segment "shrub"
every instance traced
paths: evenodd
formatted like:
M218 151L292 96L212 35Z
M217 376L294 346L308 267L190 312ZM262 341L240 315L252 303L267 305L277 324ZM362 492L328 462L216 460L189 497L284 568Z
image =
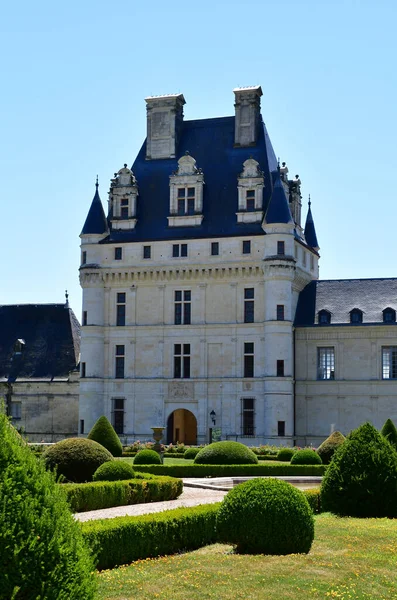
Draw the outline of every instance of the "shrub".
M185 459L194 459L201 450L201 448L190 448L185 451L183 456L184 456Z
M159 455L155 450L146 449L138 452L134 459L134 465L148 465L161 464L161 460Z
M123 448L119 438L113 427L109 421L105 416L101 416L96 422L86 438L97 442L109 451L113 456L118 457L122 456Z
M308 501L309 505L315 515L316 514L322 512L321 508L320 493L320 488L313 488L311 489L302 490L302 491Z
M95 441L82 438L69 438L57 443L44 452L44 457L47 467L51 469L56 469L58 475L62 475L69 481L79 482L90 481L93 475L99 466L105 462L114 460L110 452L101 445Z
M382 428L381 433L390 443L397 451L397 431L395 426L392 420L388 418Z
M38 460L8 421L4 414L0 415L0 597L5 599L22 600L30 598L52 600L91 600L95 595L95 583L92 577L93 561L82 537L80 526L74 520L66 501L65 495L55 481L53 474L46 471L43 462Z
M116 481L132 479L134 478L134 473L133 469L131 465L125 462L121 461L108 461L99 466L95 472L93 476L93 481Z
M220 541L236 544L237 552L255 554L259 553L283 555L293 553L308 553L311 547L314 536L314 524L313 513L303 493L289 483L275 479L265 479L259 478L242 483L231 490L222 501L217 517L217 531Z
M291 465L305 465L318 464L322 464L321 456L314 451L310 449L302 449L295 452L291 459Z
M328 467L321 486L321 503L323 511L329 511L342 516L365 517L397 517L397 454L387 440L369 423L366 423L348 435L344 443L337 451Z
M257 464L258 460L255 454L247 447L245 445L238 442L230 441L222 441L213 443L201 449L195 458L194 462L195 464L216 465L227 465L250 464Z
M323 465L301 465L279 464L236 465L200 465L192 464L170 465L134 465L134 470L136 474L141 471L158 475L166 475L174 477L188 478L217 477L246 476L295 476L299 475L310 476L322 476L327 467Z
M279 461L283 461L287 462L291 460L295 452L292 448L281 448L277 454L276 459Z
M338 431L334 431L317 449L317 454L321 457L323 464L329 464L335 452L345 441L345 437L342 433Z

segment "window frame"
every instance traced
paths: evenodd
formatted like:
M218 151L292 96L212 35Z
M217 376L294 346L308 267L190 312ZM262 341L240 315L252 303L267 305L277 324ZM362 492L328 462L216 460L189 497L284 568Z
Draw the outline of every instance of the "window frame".
M318 312L318 324L321 325L326 325L331 324L331 314L328 310L324 309L323 309Z
M285 305L278 304L276 307L276 320L279 321L284 321L285 319Z
M335 381L335 346L317 346L317 381Z
M126 292L116 292L116 326L125 326L126 322Z
M81 378L86 378L86 362L81 362L80 377Z
M191 314L192 296L190 288L189 290L174 290L174 325L191 325Z
M244 323L255 323L255 288L244 288Z
M173 244L172 247L172 258L184 258L188 257L188 244L186 243L181 243L177 244Z
M10 415L13 420L21 420L22 416L22 403L21 401L17 401L11 400L10 405Z
M277 243L277 256L285 256L285 241L281 240L278 240Z
M383 322L387 324L394 323L396 322L396 311L390 307L387 307L382 311L383 315ZM391 318L387 318L388 314Z
M363 323L363 311L357 308L353 308L350 312L350 323L355 325Z
M219 242L215 241L217 242L211 242L211 256L219 256Z
M123 435L125 426L125 398L119 397L115 397L117 398L112 398L112 425L117 435ZM117 403L123 403L121 408L117 406Z
M115 349L115 379L125 379L125 344L116 344Z
M255 437L255 398L251 397L242 397L241 400L241 437Z
M382 346L381 353L381 374L382 380L393 381L397 380L397 345L395 346ZM386 359L386 354L388 359L386 364L385 357ZM389 375L391 370L391 376Z
M251 254L251 240L243 240L242 243L242 254L247 255Z
M243 346L244 351L243 358L243 378L251 378L255 377L255 349L254 342L244 342L244 348Z
M143 248L143 259L148 260L146 259L151 259L151 245L144 245Z
M191 379L191 344L182 342L180 343L174 343L174 350L173 354L174 360L174 370L173 374L175 379Z
M285 377L285 363L284 359L277 359L276 364L276 376L279 377Z

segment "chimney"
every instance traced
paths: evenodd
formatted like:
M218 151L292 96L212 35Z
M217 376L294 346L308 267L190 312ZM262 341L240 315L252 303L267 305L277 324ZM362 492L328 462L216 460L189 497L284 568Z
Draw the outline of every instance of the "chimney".
M183 94L172 94L174 95L155 96L146 98L147 118L147 128L146 159L151 159L174 158L177 153L177 149L180 136L183 119L183 106L185 102Z
M237 88L233 90L235 97L235 146L249 146L256 145L260 121L260 98L262 94L261 86L253 86L251 87Z

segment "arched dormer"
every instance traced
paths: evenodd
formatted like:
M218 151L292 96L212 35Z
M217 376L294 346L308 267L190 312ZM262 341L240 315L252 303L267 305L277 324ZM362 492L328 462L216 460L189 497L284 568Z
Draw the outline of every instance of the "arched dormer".
M331 313L327 310L323 309L318 312L318 324L321 325L326 325L331 324Z
M396 312L393 308L389 307L387 307L382 311L383 313L383 322L386 323L395 323L396 321Z
M238 179L238 203L237 222L242 223L262 222L263 218L263 199L264 177L258 162L252 158L248 158L243 164L243 170Z
M350 323L354 324L358 324L363 322L363 312L359 309L357 308L355 308L350 311Z
M185 226L196 226L201 224L203 217L202 211L203 205L203 194L204 176L201 169L197 168L195 159L187 153L178 160L178 169L170 177L170 215L168 218L168 224L170 227Z
M137 180L132 172L125 163L123 168L119 170L111 181L111 185L109 193L109 203L112 216L111 221L113 229L133 229L136 224L136 208L138 192Z

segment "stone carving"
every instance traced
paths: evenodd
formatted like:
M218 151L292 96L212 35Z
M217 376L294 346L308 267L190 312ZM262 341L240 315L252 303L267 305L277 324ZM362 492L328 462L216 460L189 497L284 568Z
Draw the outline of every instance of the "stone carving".
M174 382L169 384L168 393L169 397L178 398L189 398L193 399L194 393L194 388L192 382Z

